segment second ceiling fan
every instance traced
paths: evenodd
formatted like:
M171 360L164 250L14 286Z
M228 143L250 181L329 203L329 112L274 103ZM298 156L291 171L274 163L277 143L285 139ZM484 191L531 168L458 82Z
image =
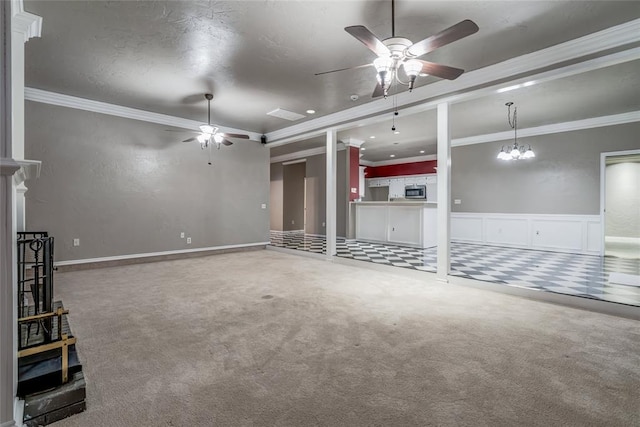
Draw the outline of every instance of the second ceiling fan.
M249 139L248 135L244 134L226 133L218 132L219 128L211 124L210 111L210 105L213 98L213 94L205 94L204 96L208 103L208 117L207 124L199 126L200 131L198 136L189 138L183 141L184 142L199 141L203 149L206 148L215 143L219 150L221 144L228 146L234 144L226 138L232 138Z
M478 31L478 27L472 20L464 20L436 34L414 44L409 39L395 36L395 0L392 0L392 37L381 41L372 32L362 25L345 27L345 31L357 39L378 56L372 63L359 66L318 73L316 75L326 74L341 71L366 67L372 65L376 68L378 82L374 91L372 97L387 96L389 89L394 82L408 86L410 92L413 88L418 75L430 75L444 79L453 80L460 76L465 70L418 59L417 58L474 33ZM404 82L398 77L398 72L401 66L409 81Z

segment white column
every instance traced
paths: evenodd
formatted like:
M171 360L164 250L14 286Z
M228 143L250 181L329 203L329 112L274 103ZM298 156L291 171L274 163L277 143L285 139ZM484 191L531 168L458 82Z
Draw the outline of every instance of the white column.
M437 212L437 279L441 281L447 282L450 268L450 214L451 186L451 154L450 123L449 119L450 107L449 103L442 103L437 105L437 193L438 197Z
M1 33L2 41L0 59L0 211L0 427L16 426L14 418L14 398L16 394L17 377L16 318L16 275L15 250L14 187L13 176L20 166L12 159L11 84L11 3L3 1L0 5Z
M15 160L25 160L25 149L24 108L25 102L24 98L25 80L24 74L25 64L25 44L31 37L40 37L41 32L42 18L24 11L22 0L11 0L12 9L11 34L11 76L12 98L12 155ZM23 181L22 183L16 183L16 231L24 231L26 214L25 200L26 186Z
M329 129L326 135L326 257L330 260L336 253L337 212L337 133L335 129Z
M1 46L0 63L0 231L0 427L10 427L22 424L20 411L16 410L17 370L17 288L16 241L18 203L16 199L16 187L21 183L28 172L17 173L22 165L16 160L24 160L24 44L29 38L40 36L42 18L25 12L21 0L0 1ZM20 210L24 212L23 201Z

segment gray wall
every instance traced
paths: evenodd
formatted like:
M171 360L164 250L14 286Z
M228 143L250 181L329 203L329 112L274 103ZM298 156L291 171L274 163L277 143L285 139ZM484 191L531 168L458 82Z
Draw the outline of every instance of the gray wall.
M305 157L305 168L307 199L306 233L313 234L326 235L326 226L322 224L326 222L326 154ZM337 222L336 229L338 236L346 236L348 197L348 187L346 167L347 161L346 150L339 150L337 157L337 178L338 182L337 195ZM282 210L282 206L275 206L274 201L280 200L282 192L277 182L272 182L271 186L272 196L271 218L286 218L288 214ZM282 169L282 163L272 163L271 168L271 176L277 181L279 176L278 169ZM278 224L277 220L272 219L272 224ZM283 227L287 229L286 222Z
M288 165L283 165L283 211L284 217L283 228L285 231L292 230L304 230L304 204L305 162Z
M311 234L326 235L326 228L323 224L326 217L326 154L319 155L307 157L306 165L307 199L307 215L306 232Z
M254 141L242 141L212 152L212 166L207 164L207 151L202 151L197 143L181 143L187 135L165 131L166 126L38 103L26 102L26 158L43 161L41 176L26 183L29 189L26 194L28 230L49 231L55 238L56 261L156 252L268 241L269 212L260 205L268 202L269 150ZM180 237L180 231L193 239L190 246ZM72 247L73 238L80 238L80 246Z
M600 153L640 148L640 122L623 125L518 139L523 143L531 144L537 156L530 161L519 161L505 162L495 158L504 142L486 143L452 148L452 199L461 199L461 205L451 204L453 212L515 213L550 214L582 214L599 215Z
M275 163L270 165L270 230L283 231L283 167L282 163Z
M608 165L606 166L606 222L605 235L607 236L640 238L640 162L627 162Z

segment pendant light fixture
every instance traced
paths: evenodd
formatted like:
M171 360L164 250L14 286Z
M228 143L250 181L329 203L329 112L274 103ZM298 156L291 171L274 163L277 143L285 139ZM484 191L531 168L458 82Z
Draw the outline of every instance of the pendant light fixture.
M526 149L524 145L519 145L517 139L517 107L514 106L513 111L513 116L511 113L511 107L515 104L512 102L508 102L505 104L508 108L508 122L511 128L514 129L514 136L513 145L502 146L500 151L497 156L498 159L508 161L513 160L530 159L536 157L530 145Z

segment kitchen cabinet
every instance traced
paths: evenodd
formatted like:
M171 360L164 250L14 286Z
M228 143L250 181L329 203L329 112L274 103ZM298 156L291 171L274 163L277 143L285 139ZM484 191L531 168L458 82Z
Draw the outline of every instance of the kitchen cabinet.
M368 187L388 187L390 184L390 179L388 178L371 178L367 180L368 182Z
M401 244L416 245L420 245L422 233L422 209L418 209L412 206L402 207L404 206L396 206L388 210L388 241Z
M389 186L389 198L404 198L405 180L404 178L391 178Z
M437 215L436 203L422 202L395 201L397 202L353 202L352 207L355 211L355 236L357 240L388 243L424 248L435 246L437 241Z

